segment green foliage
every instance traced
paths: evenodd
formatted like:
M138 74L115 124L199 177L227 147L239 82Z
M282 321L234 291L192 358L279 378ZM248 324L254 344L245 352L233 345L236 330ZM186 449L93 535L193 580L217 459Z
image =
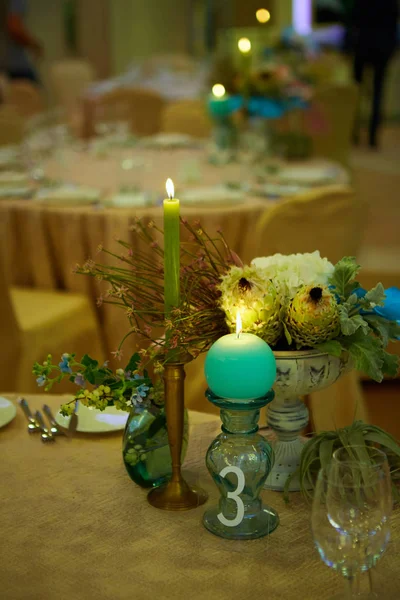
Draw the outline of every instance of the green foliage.
M335 287L335 293L339 296L341 300L344 300L350 296L352 291L360 285L354 281L360 267L356 262L355 257L344 257L335 265L335 269L330 281L331 285Z
M395 322L389 321L374 312L375 306L384 306L385 292L383 285L379 283L362 297L358 297L355 291L360 287L355 278L359 270L359 266L353 257L345 257L335 265L335 269L330 279L330 283L339 301L339 308L341 334L325 344L318 345L318 349L326 351L336 356L340 356L339 348L350 356L356 369L360 370L376 381L381 382L384 375L393 376L397 374L400 359L395 355L391 355L384 350L390 341L400 337L400 326Z
M387 454L393 483L393 493L396 501L400 501L400 493L396 483L399 479L400 473L400 446L392 435L377 426L366 424L361 421L356 421L349 426L333 431L327 431L314 435L303 447L298 470L286 481L284 494L285 500L289 500L288 492L291 479L295 474L299 476L300 488L305 497L311 500L317 475L321 468L325 468L330 464L334 451L342 447L357 446L362 447L357 450L359 461L364 459L363 447L371 445L377 446Z

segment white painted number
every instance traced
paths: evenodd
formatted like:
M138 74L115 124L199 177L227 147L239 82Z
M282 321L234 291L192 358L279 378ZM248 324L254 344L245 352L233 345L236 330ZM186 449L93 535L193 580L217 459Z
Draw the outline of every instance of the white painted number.
M243 472L240 468L233 466L227 466L221 471L219 475L223 477L229 473L234 473L237 477L237 487L235 491L227 493L227 498L234 500L237 506L237 516L233 519L228 519L221 513L218 514L217 517L222 524L229 527L234 527L240 524L244 517L244 505L242 500L239 496L242 492L245 486L245 478Z

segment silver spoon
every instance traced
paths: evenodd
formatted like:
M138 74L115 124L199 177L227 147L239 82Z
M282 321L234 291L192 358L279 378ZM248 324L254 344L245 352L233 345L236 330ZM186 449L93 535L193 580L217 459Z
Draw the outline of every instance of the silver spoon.
M18 402L28 421L28 432L31 433L39 433L41 430L39 423L36 420L32 414L29 407L28 403L25 398L19 398Z
M51 432L51 431L47 429L43 420L41 413L38 411L36 411L34 417L35 415L35 419L39 425L42 432L41 435L42 442L46 443L49 442L54 442L55 438Z
M58 425L49 406L45 404L44 403L43 407L43 411L47 418L50 424L50 431L53 436L62 435L66 435L63 431L58 428Z

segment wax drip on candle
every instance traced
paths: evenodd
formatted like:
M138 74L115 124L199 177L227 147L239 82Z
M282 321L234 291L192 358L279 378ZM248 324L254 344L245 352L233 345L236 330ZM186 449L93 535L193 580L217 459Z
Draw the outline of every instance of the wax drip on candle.
M240 338L240 334L242 331L242 321L239 309L237 312L236 319L236 336L238 340Z

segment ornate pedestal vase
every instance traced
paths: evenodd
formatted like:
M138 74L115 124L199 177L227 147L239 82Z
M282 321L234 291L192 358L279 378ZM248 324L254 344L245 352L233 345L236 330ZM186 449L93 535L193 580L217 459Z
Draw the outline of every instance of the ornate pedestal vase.
M203 504L207 499L207 495L203 490L190 487L181 475L181 462L184 428L184 382L185 376L184 363L166 363L164 371L165 401L165 409L169 444L172 462L172 476L167 483L150 491L148 495L148 502L156 508L173 511L187 510Z
M248 401L242 401L218 398L209 389L206 393L207 399L221 409L222 431L209 447L206 458L207 467L221 494L219 504L207 510L203 518L203 524L212 533L221 537L231 539L255 539L269 534L277 527L279 520L277 513L271 508L263 504L259 496L272 465L273 455L271 447L265 438L257 433L260 408L271 402L273 395L272 390L264 397Z
M274 464L265 484L266 488L279 491L283 490L288 476L292 474L299 466L301 452L305 440L298 435L307 426L309 419L308 409L300 397L327 387L337 381L339 377L350 369L349 361L316 351L308 351L280 351L274 352L277 368L277 378L274 386L275 398L268 408L268 424L275 434L277 438L273 445L275 457ZM300 490L297 476L293 476L290 483L289 490L293 491Z

